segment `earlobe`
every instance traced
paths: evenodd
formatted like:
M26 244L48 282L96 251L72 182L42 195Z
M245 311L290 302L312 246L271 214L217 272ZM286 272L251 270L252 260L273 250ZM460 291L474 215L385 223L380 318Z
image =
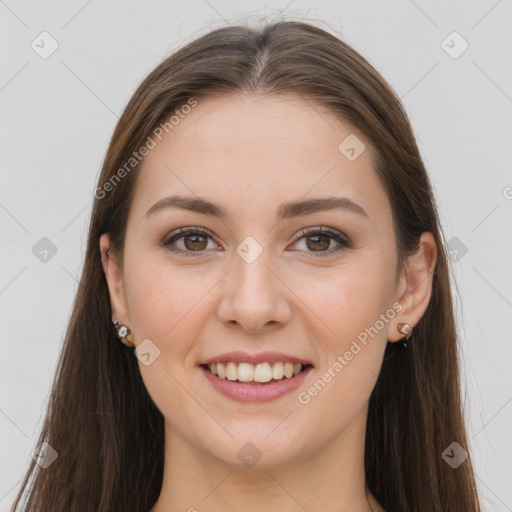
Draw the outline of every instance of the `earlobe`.
M400 303L403 309L396 316L388 334L388 341L395 342L406 338L403 327L398 324L405 323L410 325L411 330L416 326L428 307L432 293L433 280L437 257L437 247L433 235L428 232L423 232L420 238L419 247L416 253L410 256L404 266L397 291L398 295L396 300Z
M122 271L118 259L117 255L113 252L109 235L106 233L100 236L99 242L102 266L106 279L109 291L110 300L113 319L129 320L128 315Z

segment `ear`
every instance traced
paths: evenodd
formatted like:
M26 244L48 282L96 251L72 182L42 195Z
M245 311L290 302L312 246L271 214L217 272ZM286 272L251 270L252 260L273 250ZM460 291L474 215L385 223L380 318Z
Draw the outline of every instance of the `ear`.
M106 278L108 286L110 298L111 308L113 319L118 319L126 325L131 326L124 285L122 270L122 266L117 255L113 252L109 235L105 233L100 238L100 249L102 265Z
M410 324L413 329L416 326L428 307L432 293L433 276L437 257L437 247L433 235L429 232L423 232L421 235L418 250L408 258L400 274L395 300L401 304L403 309L398 313L390 324L388 335L388 341L395 342L403 339L405 335L399 332L397 327L399 322L405 322Z

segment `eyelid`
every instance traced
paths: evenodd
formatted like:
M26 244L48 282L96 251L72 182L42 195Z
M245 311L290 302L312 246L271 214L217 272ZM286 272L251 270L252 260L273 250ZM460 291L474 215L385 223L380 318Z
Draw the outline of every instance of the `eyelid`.
M190 234L199 233L209 237L215 239L214 235L208 230L204 228L196 226L185 226L187 227L178 228L170 233L164 237L162 244L166 244L170 243L173 239L177 239L181 236L185 236Z
M298 233L297 240L305 236L310 236L316 234L323 234L330 235L332 238L341 240L340 242L348 245L351 244L349 237L342 232L336 229L325 226L318 226L316 227L312 227L304 228Z

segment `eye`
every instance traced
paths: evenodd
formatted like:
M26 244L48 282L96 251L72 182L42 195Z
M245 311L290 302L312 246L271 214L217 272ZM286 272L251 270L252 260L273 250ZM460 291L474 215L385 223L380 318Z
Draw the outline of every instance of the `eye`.
M302 231L301 235L295 244L298 244L303 238L305 242L305 249L299 249L311 253L316 253L314 257L318 256L322 257L331 255L351 246L351 243L348 237L337 231L330 228L321 227L319 228L308 228ZM338 245L331 248L331 242L336 242Z
M339 232L330 228L321 227L319 228L308 228L301 231L300 236L294 244L295 245L304 239L305 243L305 249L297 249L309 253L313 253L317 256L321 257L331 255L351 246L351 242L346 236ZM181 228L173 232L163 241L161 245L168 248L171 252L179 253L184 256L199 256L208 249L216 249L216 243L209 247L208 244L209 239L213 241L212 235L208 231L198 227L190 227L186 228ZM332 242L338 243L338 246L331 247Z
M161 244L173 252L180 253L185 256L195 256L197 255L192 253L198 253L197 256L207 249L211 249L217 247L208 247L208 239L212 239L210 232L198 227L191 227L187 228L181 228L171 233Z

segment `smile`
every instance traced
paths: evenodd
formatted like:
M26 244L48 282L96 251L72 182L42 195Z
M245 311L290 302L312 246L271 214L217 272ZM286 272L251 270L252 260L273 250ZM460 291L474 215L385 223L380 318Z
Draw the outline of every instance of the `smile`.
M221 379L226 379L230 381L236 381L244 383L261 384L289 379L299 374L309 365L295 364L288 362L283 362L279 361L274 363L265 362L257 364L242 362L238 363L231 361L226 363L216 363L205 365L206 369L210 371L213 375L217 376Z
M244 351L231 351L205 359L199 362L199 368L209 384L219 393L225 397L240 402L252 402L258 403L272 401L290 393L301 385L314 368L313 364L309 360L300 358L291 354L269 351L255 354Z

